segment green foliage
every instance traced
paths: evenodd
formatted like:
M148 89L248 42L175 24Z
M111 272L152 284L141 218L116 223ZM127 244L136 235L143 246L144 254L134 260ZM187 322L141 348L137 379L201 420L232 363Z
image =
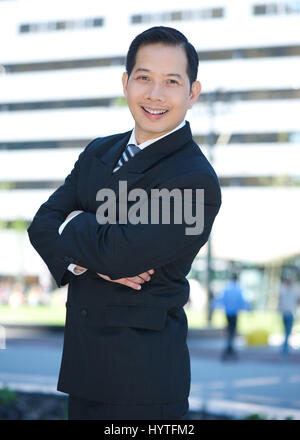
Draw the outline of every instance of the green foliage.
M63 407L63 420L68 420L68 407L69 406L65 405Z
M125 98L123 97L119 97L115 99L115 106L121 107L125 107L127 104L127 102Z
M0 220L0 230L3 229L7 229L8 227L8 222L4 220Z
M13 221L11 225L11 228L16 230L19 231L25 231L27 227L27 223L24 220L18 219L14 221Z
M16 231L25 232L28 226L29 226L29 222L26 221L21 219L15 219L14 221L10 221L0 220L0 230L9 229L11 230L12 229Z
M254 413L247 416L242 419L245 420L268 420L268 418L267 416L263 414ZM288 416L283 420L292 420L294 419L293 416ZM272 418L271 420L277 420L276 418Z
M237 329L239 334L245 336L250 333L258 330L267 332L270 334L282 334L283 332L282 320L280 315L277 311L271 310L254 310L250 312L242 311L239 315ZM208 325L207 318L207 314L205 310L198 310L185 307L185 309L190 329L195 328L204 328ZM212 318L211 327L218 329L226 327L226 318L223 310L214 310ZM297 316L295 322L293 329L295 333L300 331L300 320Z
M16 184L13 182L2 181L1 183L0 181L0 190L10 190L15 188Z
M0 305L0 309L1 321L2 324L23 324L50 325L64 325L65 319L65 306L64 301L62 304L52 305L45 305L31 306L26 304L15 308L10 306L6 304Z
M253 414L249 414L251 415L245 417L244 420L266 420L267 418L264 414L260 414L254 413Z
M5 405L3 406L9 405L15 402L17 397L16 393L6 387L0 389L0 405Z

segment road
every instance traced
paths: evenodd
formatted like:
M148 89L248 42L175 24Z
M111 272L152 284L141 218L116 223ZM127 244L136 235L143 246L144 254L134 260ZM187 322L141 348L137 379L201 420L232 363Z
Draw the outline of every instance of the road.
M221 361L220 356L224 343L221 338L189 337L188 342L191 358L191 374L192 380L190 398L190 410L200 411L204 409L211 414L228 416L240 418L254 413L264 415L268 418L284 419L288 417L300 420L300 352L299 348L293 348L291 354L288 358L283 358L277 345L259 348L248 348L240 337L237 341L239 356L237 361ZM0 349L0 387L7 386L15 390L57 393L56 386L61 357L63 340L62 333L57 333L26 331L7 331L6 349Z

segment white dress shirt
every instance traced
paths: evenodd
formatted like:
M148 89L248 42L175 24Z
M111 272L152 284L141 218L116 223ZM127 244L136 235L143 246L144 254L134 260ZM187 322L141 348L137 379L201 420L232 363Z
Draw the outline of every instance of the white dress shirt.
M154 139L148 140L140 144L137 143L135 135L135 128L133 129L129 140L127 144L133 144L138 145L138 146L141 150L147 147L155 142L172 133L178 130L184 126L186 122L184 119L178 126L166 134ZM76 265L75 264L71 264L68 266L68 270L72 272L72 273L76 275L80 275L84 273L87 269L81 270L75 270ZM64 221L60 226L58 231L60 235L62 234L63 230L68 223L70 221L75 217L81 213L79 211L78 213Z

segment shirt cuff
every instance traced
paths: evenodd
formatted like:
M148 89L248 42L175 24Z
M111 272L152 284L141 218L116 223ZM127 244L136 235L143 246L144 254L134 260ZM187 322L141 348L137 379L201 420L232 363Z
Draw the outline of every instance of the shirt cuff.
M61 235L63 231L63 230L68 223L70 221L78 215L82 213L80 212L71 217L65 220L60 226L58 231L59 235Z
M81 269L83 270L75 269L76 265L74 264L69 264L68 269L71 272L75 275L80 275L84 273L88 269ZM75 217L80 214L80 212L65 220L60 226L58 231L60 236L62 234L63 230L68 223L70 221Z
M76 265L74 264L69 264L68 269L71 272L75 275L80 275L84 273L88 269L77 269L75 270Z

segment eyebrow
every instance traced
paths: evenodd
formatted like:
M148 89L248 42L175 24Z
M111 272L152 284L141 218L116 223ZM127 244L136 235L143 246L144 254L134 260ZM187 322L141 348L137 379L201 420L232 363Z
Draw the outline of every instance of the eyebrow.
M135 71L135 73L141 72L145 72L149 73L152 72L148 69L144 68L137 68ZM180 74L176 73L169 73L164 76L172 76L177 77L181 79L182 79L182 76Z

